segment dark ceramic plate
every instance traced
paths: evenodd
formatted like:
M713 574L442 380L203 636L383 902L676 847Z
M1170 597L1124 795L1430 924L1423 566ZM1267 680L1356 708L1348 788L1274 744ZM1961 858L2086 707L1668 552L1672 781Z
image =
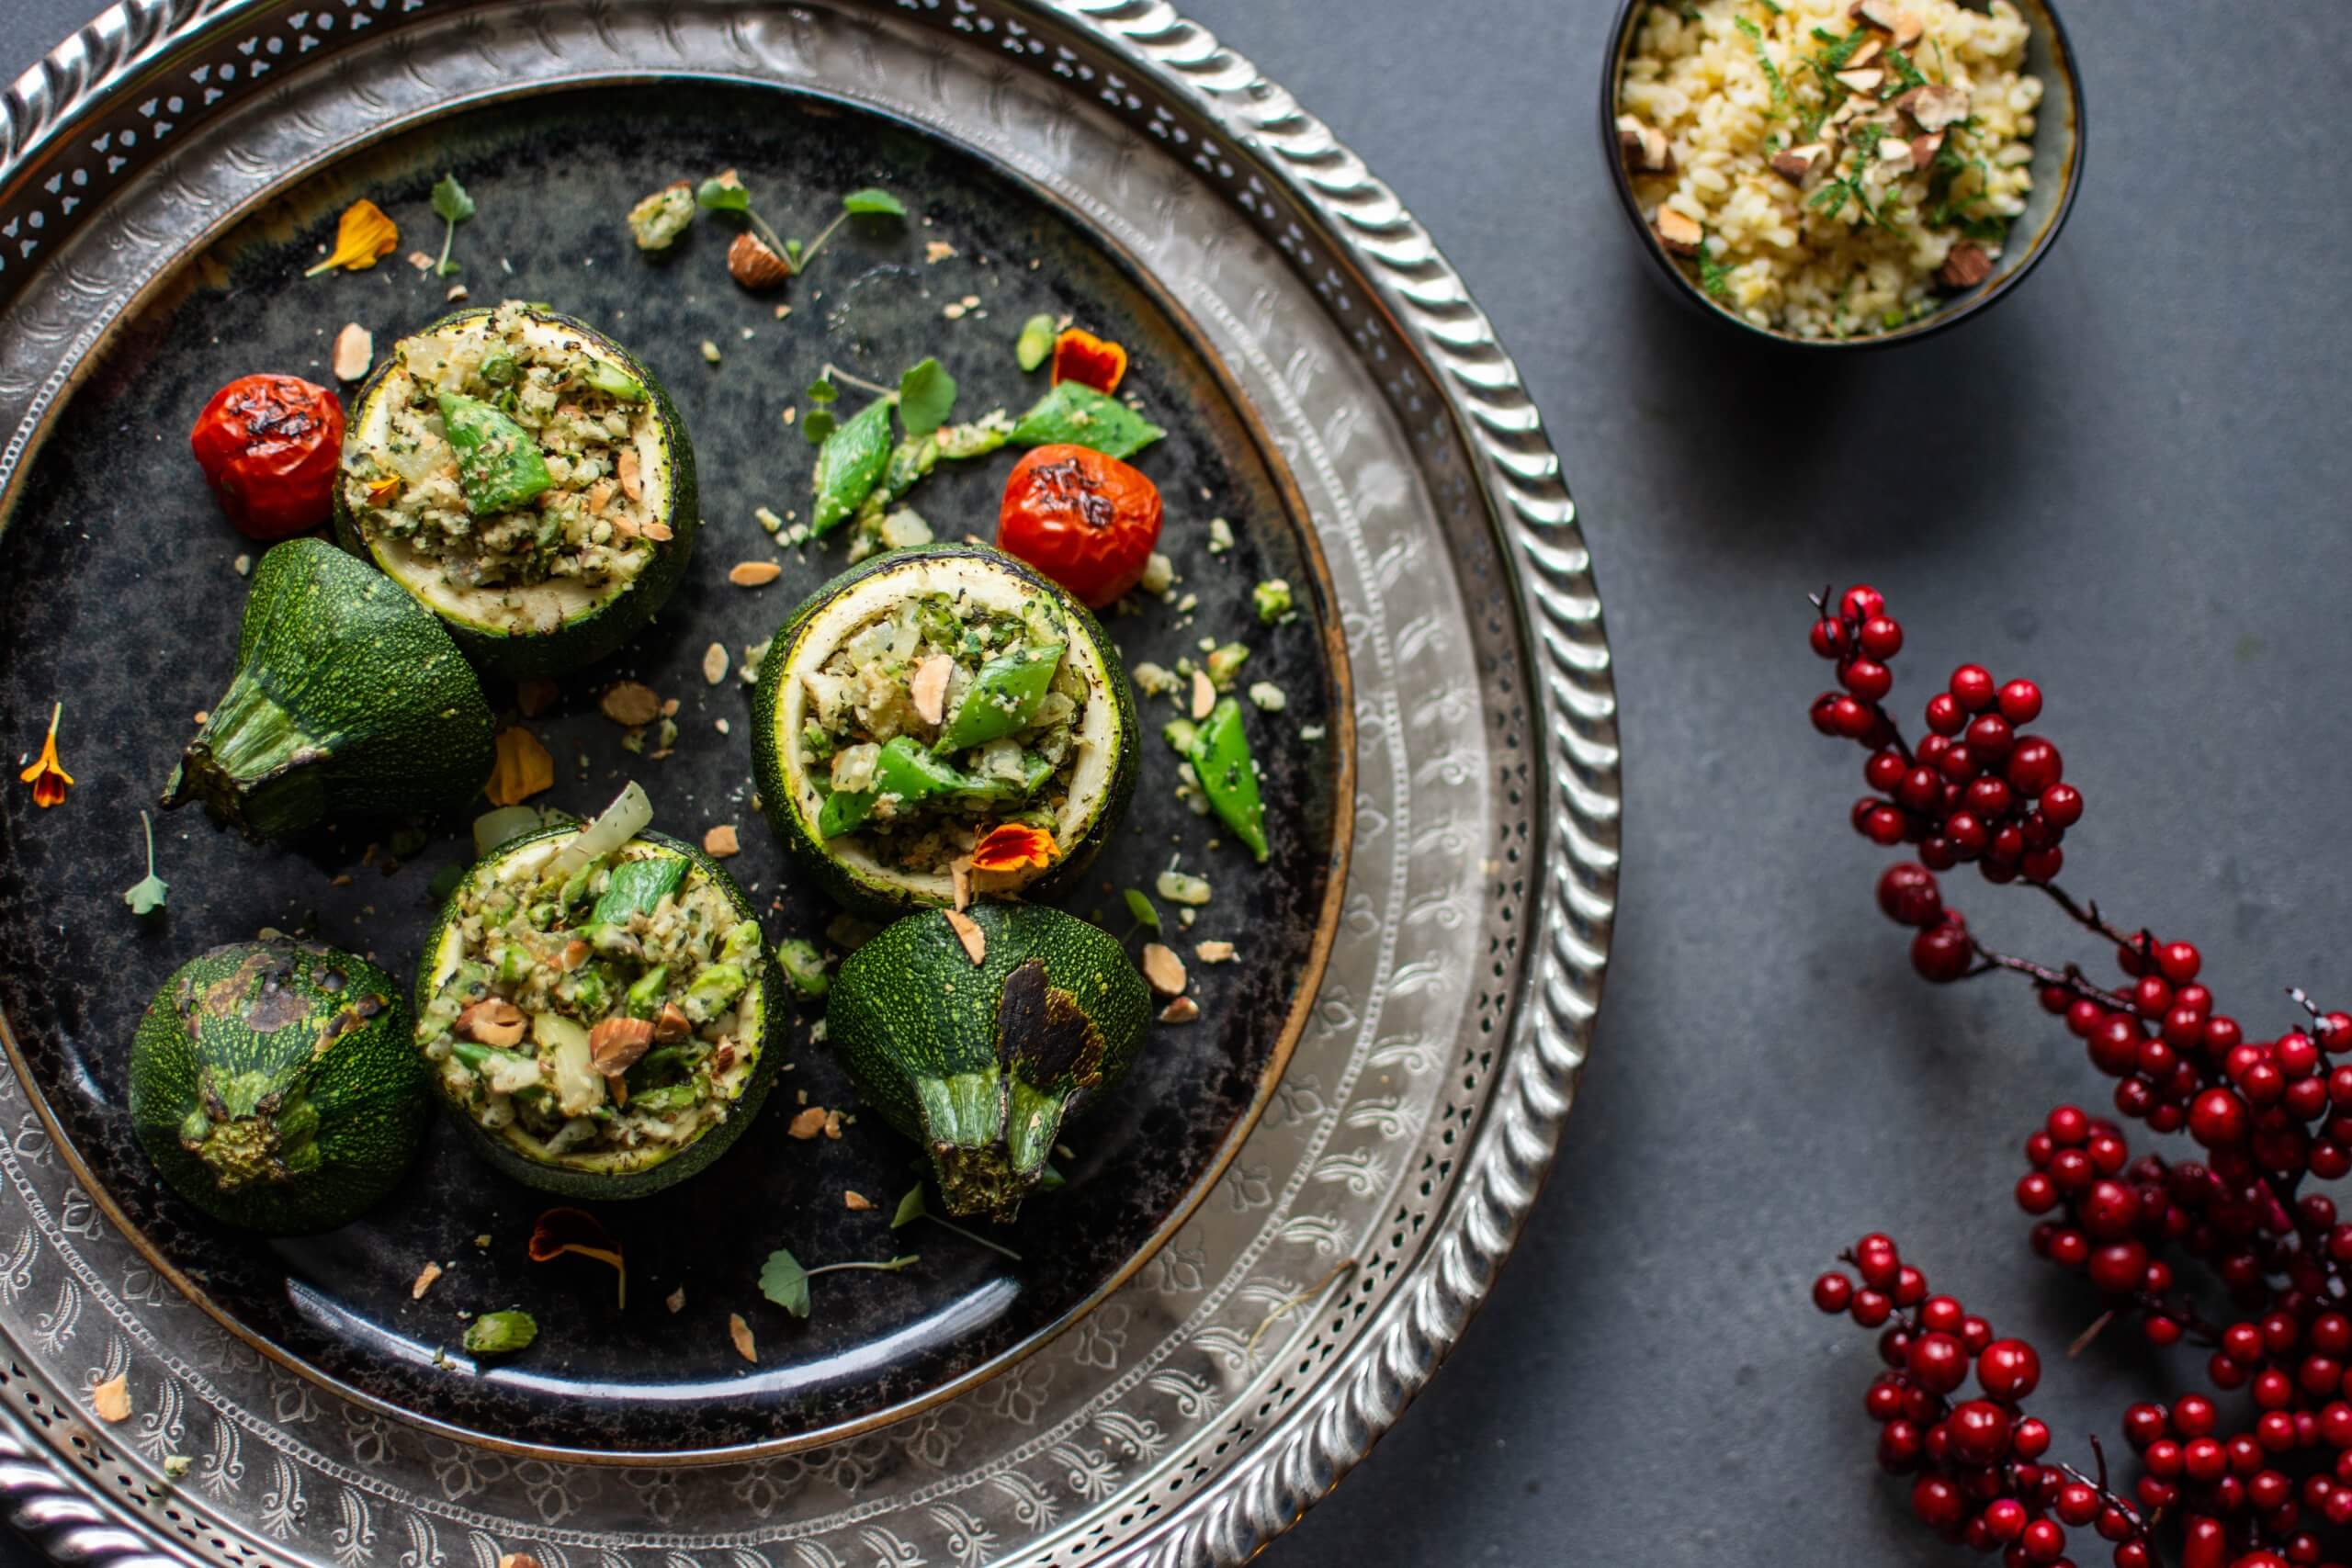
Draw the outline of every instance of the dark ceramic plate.
M548 94L470 111L344 159L220 234L137 310L55 415L0 535L0 731L32 746L59 699L71 800L40 812L20 784L0 795L0 994L13 1049L85 1186L169 1280L268 1357L387 1409L517 1451L698 1457L808 1445L905 1415L1009 1365L1097 1303L1172 1232L1238 1146L1289 1055L1328 948L1347 848L1352 752L1345 660L1322 561L1280 462L1183 321L1098 238L1026 186L909 128L820 101L709 83ZM827 359L876 381L935 353L962 381L961 415L1028 403L1045 383L1017 371L1012 342L1026 316L1067 313L1131 349L1130 389L1170 435L1137 459L1168 497L1167 547L1197 606L1155 605L1110 625L1127 659L1171 664L1205 637L1250 641L1250 674L1283 689L1286 713L1254 721L1278 851L1261 870L1175 798L1175 758L1150 737L1170 710L1148 702L1143 782L1122 831L1068 908L1126 931L1121 888L1148 887L1175 854L1216 886L1192 940L1234 940L1239 963L1193 968L1202 1021L1155 1030L1136 1075L1069 1138L1069 1185L993 1235L1019 1262L926 1224L893 1234L891 1209L915 1179L915 1149L867 1119L835 1142L786 1136L796 1104L851 1106L851 1090L802 1014L780 1042L789 1068L761 1120L715 1168L668 1194L602 1211L630 1263L626 1310L598 1264L526 1262L524 1240L546 1200L493 1176L438 1126L401 1195L342 1232L275 1245L220 1228L160 1190L129 1130L124 1057L139 1010L179 960L266 927L306 931L410 971L432 911L427 882L471 855L463 819L401 845L385 827L353 824L291 850L254 849L184 813L158 825L169 913L142 923L120 897L141 874L139 818L231 668L244 551L204 490L185 445L192 417L220 382L261 368L325 379L334 334L356 319L385 346L444 311L446 285L401 259L441 240L426 192L450 169L480 206L454 245L477 302L512 294L578 313L638 351L674 393L698 455L706 521L687 582L654 627L612 660L566 680L560 707L532 723L560 761L549 804L591 812L633 775L673 834L737 824L744 851L729 866L767 909L770 935L820 935L831 911L786 878L782 854L750 806L746 686L701 678L709 642L740 655L842 564L842 542L780 549L752 519L755 507L805 513L813 449L780 418ZM904 225L856 223L783 296L747 296L724 275L729 221L707 214L668 259L638 254L620 219L641 194L729 165L740 167L763 213L789 234L813 232L842 191L876 183L901 194L919 216ZM910 499L944 536L989 534L1011 454L939 470ZM345 204L365 194L402 224L401 251L370 272L300 279ZM634 757L595 705L603 686L626 676L682 701L674 756ZM761 1299L759 1266L780 1245L810 1264L920 1252L911 1270L822 1278L805 1324ZM476 1369L455 1351L464 1313L516 1305L538 1317L539 1345L506 1364ZM1278 575L1300 590L1296 622L1263 632L1249 612L1251 584ZM729 585L731 564L775 558L783 579L756 592ZM753 1326L755 1366L729 1344L731 1313ZM1235 547L1209 554L1207 523L1230 519ZM428 1260L448 1270L420 1302L410 1286Z

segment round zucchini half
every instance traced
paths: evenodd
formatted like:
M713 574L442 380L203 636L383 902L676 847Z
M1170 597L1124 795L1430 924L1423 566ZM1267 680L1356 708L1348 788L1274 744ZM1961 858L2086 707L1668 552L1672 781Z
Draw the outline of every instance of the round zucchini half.
M684 425L666 391L639 359L586 323L548 310L514 301L454 312L395 345L362 386L348 419L333 507L338 541L368 558L446 624L462 649L480 665L513 678L559 674L609 655L651 620L682 581L700 518L694 457ZM472 437L469 462L453 444L443 396L464 400ZM581 434L584 423L619 413L627 431Z
M1073 750L1052 781L1062 795L1049 828L1056 851L1047 864L969 874L973 891L988 897L1046 892L1080 874L1115 829L1132 795L1139 766L1137 719L1128 678L1117 650L1091 615L1062 589L1016 558L986 546L939 545L888 551L835 578L804 602L779 630L763 661L753 705L754 768L763 812L789 852L842 903L875 914L954 904L956 891L953 864L910 864L886 852L883 836L861 829L827 835L820 827L831 788L830 762L813 763L805 734L819 709L810 681L855 635L907 601L938 593L988 614L1018 616L1034 604L1046 607L1067 633L1063 666L1082 680L1085 694L1070 723Z
M630 1073L583 1084L589 1028L573 1017L571 1031L541 1024L540 1013L560 1008L532 1001L531 982L499 965L502 932L489 921L468 919L501 891L514 898L551 948L584 944L564 978L593 971L623 1005L614 1015L639 1010L628 989L651 965L615 955L611 935L592 929L613 872L632 863L684 862L686 869L668 900L683 911L685 897L705 886L719 894L737 922L759 929L753 906L738 883L702 852L661 833L642 831L578 882L568 905L543 884L552 862L584 829L564 824L524 836L492 851L466 874L428 937L416 981L415 1041L447 1110L486 1161L518 1182L581 1201L620 1201L650 1195L699 1172L733 1144L756 1115L777 1073L776 1034L789 1003L763 934L741 962L745 983L726 1006L684 1035L650 1046ZM483 1059L480 1034L498 1039L495 1018L487 1028L465 1023L462 1010L475 1002L501 1000L524 1016L525 1027L506 1053ZM688 1064L673 1061L656 1077L695 1091L690 1115L650 1110L662 1088L625 1093L628 1080L654 1066L665 1044ZM574 1087L584 1090L595 1137L569 1144L564 1124L547 1132L548 1106ZM545 1096L538 1118L524 1115L521 1100L534 1089ZM534 903L554 907L553 917L528 914ZM534 1079L510 1055L538 1064Z

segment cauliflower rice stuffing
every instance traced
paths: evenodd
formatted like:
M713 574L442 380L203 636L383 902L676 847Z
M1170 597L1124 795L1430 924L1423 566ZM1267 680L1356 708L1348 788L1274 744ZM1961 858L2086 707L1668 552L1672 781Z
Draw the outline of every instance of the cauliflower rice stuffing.
M1720 303L1758 325L1807 337L1844 337L1890 330L1935 311L1942 293L1981 284L2031 191L2031 142L2044 84L2022 70L2030 29L2010 0L1993 0L1984 12L1939 0L1690 0L1648 7L1623 71L1617 127L1634 195L1662 242Z

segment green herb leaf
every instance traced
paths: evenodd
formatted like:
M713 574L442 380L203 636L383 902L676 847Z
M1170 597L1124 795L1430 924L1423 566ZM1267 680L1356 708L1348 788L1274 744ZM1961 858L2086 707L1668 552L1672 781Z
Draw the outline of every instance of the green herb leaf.
M759 1285L763 1296L796 1317L805 1320L810 1316L810 1296L808 1272L789 1250L778 1248L768 1255L760 1271Z
M471 1321L464 1332L461 1342L465 1350L476 1355L514 1353L526 1348L536 1339L537 1330L535 1321L529 1314L520 1311L501 1311L481 1314Z
M1732 267L1715 259L1702 244L1696 259L1700 275L1702 290L1712 297L1721 299L1728 299L1730 292L1728 279Z
M707 209L747 212L750 207L748 190L740 181L721 176L714 176L702 181L696 191L696 201L699 206Z
M476 215L477 206L469 195L452 175L446 173L431 189L431 204L434 211L452 225L468 220Z
M927 1217L923 1185L920 1181L904 1195L897 1206L890 1226L894 1231L918 1220Z
M1929 85L1928 79L1904 51L1889 51L1884 57L1899 77L1903 88L1914 88Z
M147 875L124 893L124 900L135 915L146 916L164 908L169 886L155 874L152 820L147 812L143 810L140 813L146 843Z
M842 207L847 213L864 215L884 215L903 218L907 215L905 208L899 199L888 191L877 187L866 187L847 194L842 199Z
M940 428L952 411L957 389L954 378L933 358L926 358L907 370L900 378L899 412L905 432L911 436L927 435Z
M821 446L838 426L838 419L830 410L820 407L813 410L801 421L801 428L805 437L811 445Z
M1747 17L1738 17L1735 19L1735 27L1749 39L1755 59L1767 78L1774 108L1772 118L1791 103L1791 94L1786 83L1767 51L1761 31L1754 21Z
M1072 444L1089 447L1118 459L1129 457L1163 435L1166 432L1122 402L1074 380L1060 383L1046 393L1017 423L1010 439L1017 445Z
M828 377L820 377L809 384L804 394L812 402L830 404L837 400L840 392Z
M1125 890L1123 896L1127 908L1136 923L1158 933L1162 930L1161 919L1148 897L1139 890L1131 887Z
M892 446L889 423L890 400L877 398L825 437L818 457L814 479L817 500L810 517L810 534L820 536L853 516L883 479Z

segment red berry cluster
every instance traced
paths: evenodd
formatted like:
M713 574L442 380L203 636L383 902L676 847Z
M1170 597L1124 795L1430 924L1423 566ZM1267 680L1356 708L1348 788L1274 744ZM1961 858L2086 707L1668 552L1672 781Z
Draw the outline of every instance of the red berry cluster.
M1891 660L1903 646L1902 626L1884 613L1884 598L1872 587L1849 588L1833 609L1826 593L1811 635L1815 652L1836 662L1840 690L1824 693L1812 704L1812 722L1823 734L1854 739L1870 750L1863 775L1873 793L1856 801L1852 819L1857 829L1881 845L1917 844L1924 864L1936 871L1975 862L1987 880L2049 882L2062 867L2064 831L2082 818L2081 791L2063 779L2060 753L2048 739L2021 731L2041 714L2042 692L2029 679L1998 683L1981 664L1962 664L1925 706L1926 737L1908 747L1881 705L1892 688Z
M1865 1411L1880 1425L1879 1464L1893 1474L1914 1476L1911 1502L1917 1517L1942 1534L1984 1552L2000 1551L2009 1568L2067 1565L2068 1529L2089 1528L2111 1545L2117 1568L2148 1568L2155 1562L2148 1521L2138 1507L2109 1489L2103 1474L2096 1480L2044 1461L2052 1438L2043 1421L2022 1414L2021 1404L2039 1383L2039 1354L2024 1340L1996 1338L1990 1324L1949 1295L1930 1294L1923 1273L1902 1261L1890 1237L1865 1235L1845 1258L1856 1273L1826 1272L1814 1283L1814 1303L1825 1313L1849 1314L1860 1326L1880 1329L1879 1349L1885 1367L1865 1394ZM1962 1391L1973 1372L1980 1393L1971 1397Z
M2156 1562L2160 1533L2187 1568L2342 1568L2352 1560L2352 1230L2329 1195L2305 1188L2352 1175L2352 1014L2322 1011L2293 992L2307 1017L2272 1039L2252 1040L2199 980L2203 958L2194 944L2120 929L2055 886L2060 840L2082 809L2048 742L2018 731L2041 713L2040 689L1963 664L1927 706L1928 734L1911 748L1882 705L1904 637L1873 589L1817 600L1812 647L1838 662L1841 687L1814 703L1815 728L1868 747L1872 795L1855 807L1855 823L1875 842L1917 845L1917 858L1887 867L1876 885L1882 912L1911 931L1914 967L1934 982L2004 971L2025 976L2114 1087L2114 1111L2158 1134L2188 1133L2202 1159L2133 1158L2120 1123L2062 1105L2028 1138L2016 1201L2034 1220L2035 1254L2089 1279L2106 1308L2089 1330L2122 1321L2159 1348L2185 1342L2205 1348L2214 1394L2131 1407L2123 1427L2145 1470L2130 1498L2045 1458L2048 1432L2018 1414L2006 1368L2021 1351L1927 1287L1883 1236L1868 1237L1848 1257L1860 1277L1823 1276L1815 1304L1879 1329L1888 1367L1869 1395L1887 1467L1915 1476L1914 1508L1931 1524L2016 1564L2062 1562L2067 1528L2097 1527L2125 1568ZM1945 901L1936 873L1972 859L1993 883L2024 880L2112 949L2119 985L1994 952ZM2188 1303L2177 1269L2211 1279L2232 1303L2222 1325L2206 1321ZM1951 1403L1973 1357L1984 1398ZM2252 1407L2225 1424L2221 1399Z

